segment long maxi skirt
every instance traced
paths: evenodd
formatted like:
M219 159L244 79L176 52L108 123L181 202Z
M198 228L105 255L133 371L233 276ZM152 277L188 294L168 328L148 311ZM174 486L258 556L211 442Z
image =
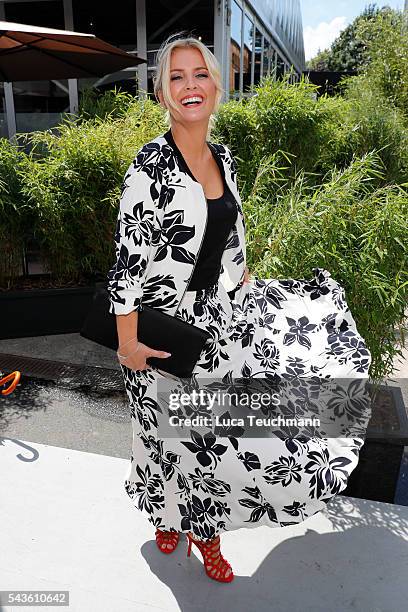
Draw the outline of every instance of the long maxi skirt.
M197 539L210 539L224 531L267 525L277 527L298 523L323 509L328 501L345 488L350 475L357 465L371 411L366 386L372 356L358 330L346 301L343 287L324 268L313 268L313 276L305 279L256 279L244 284L232 299L220 283L207 289L186 292L176 316L210 332L211 336L194 369L193 379L217 381L282 379L289 378L292 382L291 390L281 414L303 414L317 411L325 424L341 423L332 429L321 426L318 435L296 435L296 428L285 435L243 434L227 427L227 435L214 435L214 429L186 428L185 435L163 435L160 422L168 416L160 406L158 392L163 376L154 370L135 371L121 365L130 405L133 431L133 446L124 486L135 507L142 511L155 527L166 531L192 532ZM316 381L348 381L328 393L320 392L324 402L316 400Z

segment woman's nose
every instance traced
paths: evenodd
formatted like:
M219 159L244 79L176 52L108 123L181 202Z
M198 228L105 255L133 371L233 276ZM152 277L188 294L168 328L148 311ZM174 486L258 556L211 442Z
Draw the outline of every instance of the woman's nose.
M196 88L196 83L194 82L194 78L192 74L191 76L187 76L187 82L186 86L188 90L189 89Z

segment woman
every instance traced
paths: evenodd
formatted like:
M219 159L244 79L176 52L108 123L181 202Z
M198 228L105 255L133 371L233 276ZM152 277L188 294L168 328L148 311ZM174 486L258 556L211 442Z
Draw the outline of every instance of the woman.
M348 477L356 466L370 412L355 401L359 435L337 436L244 436L237 430L228 430L229 436L202 435L192 428L186 440L160 436L157 431L163 414L158 405L157 385L164 374L148 367L146 360L153 356L165 360L168 355L158 346L147 346L137 340L138 313L143 302L204 329L211 335L194 369L194 377L211 377L228 382L236 379L267 380L292 374L302 389L301 409L311 402L303 384L308 376L367 379L371 356L356 328L341 287L325 269L313 268L314 278L251 280L246 265L244 216L236 181L236 165L228 147L206 141L222 95L219 66L214 56L199 40L191 37L167 41L159 51L154 93L168 112L170 130L140 148L124 179L115 238L117 261L108 274L112 314L116 314L119 343L118 356L131 406L133 441L131 460L125 483L125 490L156 528L156 543L163 553L175 551L181 531L187 534L190 549L193 542L202 553L207 576L224 583L233 580L232 568L220 552L220 532L262 525L276 527L297 523L323 509L327 501L346 487ZM350 414L348 398L343 395L343 414ZM333 394L323 407L326 413L333 404Z

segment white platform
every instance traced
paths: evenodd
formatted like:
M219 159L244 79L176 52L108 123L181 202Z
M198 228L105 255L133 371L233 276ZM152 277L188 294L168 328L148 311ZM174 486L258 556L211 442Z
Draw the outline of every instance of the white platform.
M186 558L186 543L184 535L173 555L166 556L158 551L154 539L154 529L133 506L122 485L128 460L35 443L0 438L0 467L2 484L0 590L70 590L70 607L46 607L41 609L81 612L210 611L227 611L233 606L234 611L313 612L404 612L408 599L408 507L374 502L339 496L329 504L325 512L313 516L300 525L274 529L263 527L251 530L243 529L222 535L222 551L233 567L236 577L232 584L220 584L206 578L200 557ZM40 609L3 605L2 612Z

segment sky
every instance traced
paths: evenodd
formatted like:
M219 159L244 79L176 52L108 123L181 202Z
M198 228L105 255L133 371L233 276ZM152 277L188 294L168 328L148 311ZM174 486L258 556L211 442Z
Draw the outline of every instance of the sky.
M357 15L361 14L367 4L374 4L374 0L300 0L301 5L304 39L306 61L315 56L319 48L322 50L329 47L334 40L347 25L351 23ZM402 10L404 6L404 0L385 0L382 2L377 0L376 5L380 7L387 5L394 9L398 9Z

